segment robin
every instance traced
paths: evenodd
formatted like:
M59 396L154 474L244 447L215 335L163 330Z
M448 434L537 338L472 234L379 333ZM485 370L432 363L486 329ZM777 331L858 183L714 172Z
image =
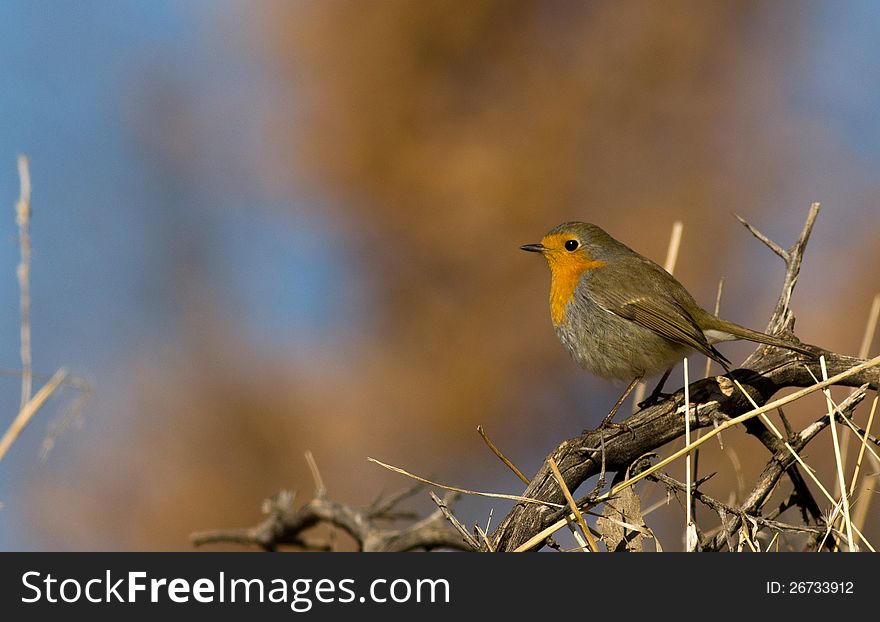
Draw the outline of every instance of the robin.
M522 250L539 253L547 260L551 273L550 308L552 321L557 335L578 365L596 375L607 379L632 380L603 423L607 425L638 382L647 377L664 372L658 386L640 407L656 402L662 395L662 388L673 367L687 355L696 351L716 361L728 372L730 363L713 345L718 342L741 339L791 350L815 358L815 353L809 347L750 329L712 315L700 307L686 289L663 268L615 239L596 225L580 222L568 222L555 227L539 243L522 245Z

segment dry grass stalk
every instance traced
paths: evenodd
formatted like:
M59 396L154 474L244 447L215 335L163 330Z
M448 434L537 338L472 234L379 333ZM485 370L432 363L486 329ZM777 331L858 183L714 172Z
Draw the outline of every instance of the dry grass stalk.
M436 482L411 473L403 469L380 461L374 458L368 457L367 460L389 470L408 477L425 484L450 491L465 494L510 500L524 503L537 504L560 509L565 507L564 505L521 496L498 493L485 492L466 489L447 485Z
M0 461L4 458L9 449L34 416L65 380L68 374L66 369L60 368L52 377L21 409L0 440Z
M32 367L30 312L30 301L29 274L31 258L31 245L29 231L31 208L30 204L31 184L28 159L26 155L19 155L18 160L18 169L20 180L20 196L16 206L16 222L19 232L20 262L16 271L20 289L20 353L22 364L22 380L20 410L24 408L31 397L33 376Z
M548 462L550 467L553 472L577 523L580 527L592 552L598 552L598 547L574 499L555 461L551 457ZM582 544L582 548L587 549Z

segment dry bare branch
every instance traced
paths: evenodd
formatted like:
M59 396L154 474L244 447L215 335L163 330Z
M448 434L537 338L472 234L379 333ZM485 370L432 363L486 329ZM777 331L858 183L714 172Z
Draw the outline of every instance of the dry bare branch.
M202 546L213 543L232 543L255 546L271 552L283 546L292 546L307 550L332 550L328 543L308 538L306 532L319 525L330 525L340 529L352 537L362 552L396 552L418 550L448 549L473 550L461 534L450 526L444 513L439 509L424 519L398 528L389 528L380 524L380 520L387 520L388 504L384 503L365 508L355 508L321 497L315 497L300 508L294 508L295 493L283 491L265 503L267 518L253 527L237 529L204 531L193 534L190 538L194 546Z

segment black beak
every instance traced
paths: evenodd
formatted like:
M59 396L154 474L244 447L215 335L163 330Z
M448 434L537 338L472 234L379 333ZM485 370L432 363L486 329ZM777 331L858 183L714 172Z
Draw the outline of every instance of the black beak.
M544 245L540 243L530 244L522 245L520 248L525 251L542 253L548 250Z

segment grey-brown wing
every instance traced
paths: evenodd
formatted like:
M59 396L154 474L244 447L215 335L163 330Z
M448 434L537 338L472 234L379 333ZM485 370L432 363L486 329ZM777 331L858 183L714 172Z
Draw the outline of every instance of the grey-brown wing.
M602 273L601 269L596 271L590 276L596 281L591 289L593 297L597 304L608 311L651 330L672 341L688 346L718 362L726 368L730 362L716 349L710 343L691 315L675 298L662 291L644 291L644 285L629 280L615 279L613 274ZM639 257L638 264L632 269L663 270L658 265ZM678 283L667 283L659 287L681 287ZM690 296L682 287L682 296Z
M620 316L630 320L655 332L672 341L686 345L722 364L726 368L730 362L716 349L707 340L703 332L696 324L691 316L683 309L673 302L659 306L649 299L636 299L625 302L609 310Z

